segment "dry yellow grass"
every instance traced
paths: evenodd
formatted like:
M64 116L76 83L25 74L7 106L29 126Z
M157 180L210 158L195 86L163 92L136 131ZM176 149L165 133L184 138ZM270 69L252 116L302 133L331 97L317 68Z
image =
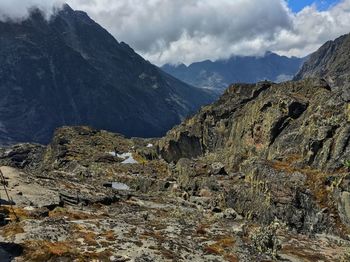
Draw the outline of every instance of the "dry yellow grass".
M47 261L61 258L72 259L78 257L78 252L75 247L74 243L66 242L53 242L45 241L39 240L41 241L28 241L24 243L25 248L24 257L24 261L31 261L36 262Z
M101 235L104 236L106 240L111 241L115 241L116 239L116 237L114 231L110 230L111 231L108 231Z
M82 220L96 218L96 215L84 212L74 211L63 208L57 207L59 208L56 208L52 211L49 212L49 217L57 218L62 217L67 217L68 219L75 220Z
M226 249L232 248L234 246L235 242L234 238L230 237L219 237L215 243L205 247L204 250L207 254L222 255L227 256Z
M22 226L18 223L14 223L16 222L12 223L11 223L3 227L0 234L5 237L12 237L18 234L23 233L24 233L24 230Z

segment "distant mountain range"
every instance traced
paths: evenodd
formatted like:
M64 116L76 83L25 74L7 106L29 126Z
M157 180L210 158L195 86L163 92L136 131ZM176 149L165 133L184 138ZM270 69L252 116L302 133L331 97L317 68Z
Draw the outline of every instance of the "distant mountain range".
M253 56L234 56L226 60L211 61L207 60L202 62L197 62L187 66L183 64L176 65L166 64L161 67L164 71L187 83L197 87L215 90L221 92L233 83L254 83L263 80L269 80L275 82L281 82L292 79L293 77L298 71L306 58L302 58L281 56L271 52L266 52L264 56L259 57Z
M88 125L96 128L119 132L125 135L147 137L160 136L187 116L204 105L213 101L213 96L201 89L195 88L176 79L145 60L124 43L120 43L85 13L73 10L66 4L64 8L47 21L39 10L33 10L29 18L21 22L0 22L0 144L19 142L32 142L47 143L51 139L53 132L57 127L67 125Z

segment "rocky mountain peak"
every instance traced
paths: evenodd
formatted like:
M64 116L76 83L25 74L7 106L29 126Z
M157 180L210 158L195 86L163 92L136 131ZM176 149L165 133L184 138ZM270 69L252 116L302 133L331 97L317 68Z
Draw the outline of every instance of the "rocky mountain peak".
M296 80L308 77L320 77L325 78L328 82L334 86L341 86L349 82L349 76L350 64L349 60L350 54L350 33L339 37L333 41L328 41L314 53L312 54L295 77L295 81Z
M58 126L83 124L122 133L128 136L160 136L195 110L213 100L213 95L183 83L163 72L155 66L146 61L125 43L120 43L103 28L92 20L86 13L72 10L67 4L47 21L39 10L33 10L30 17L21 23L1 22L0 43L0 91L3 95L0 104L0 143L15 141L28 141L46 143L50 140L53 132Z
M69 13L73 13L74 11L69 4L65 3L62 5L61 11L63 11ZM78 11L81 12L83 11Z

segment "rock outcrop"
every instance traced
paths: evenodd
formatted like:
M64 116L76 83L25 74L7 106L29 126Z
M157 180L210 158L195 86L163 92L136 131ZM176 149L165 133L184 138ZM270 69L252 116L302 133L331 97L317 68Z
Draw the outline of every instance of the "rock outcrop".
M178 160L183 157L197 157L213 152L220 154L222 158L229 167L235 169L246 159L253 157L268 160L285 160L293 156L298 158L297 163L323 169L335 169L343 167L343 162L349 158L348 131L348 104L343 101L338 91L332 91L326 81L315 79L308 79L295 82L288 82L280 84L265 82L254 85L233 85L225 93L218 102L204 108L197 114L169 132L167 136L160 141L159 148L161 155L170 162Z
M348 174L343 164L350 158L348 105L341 97L341 89L332 90L325 80L309 79L279 84L264 82L254 85L233 85L225 93L218 102L204 108L195 116L169 132L159 143L159 151L162 157L169 162L177 162L183 158L197 158L209 164L218 161L223 163L228 174L243 173L243 179L233 185L227 187L227 206L233 208L245 217L250 217L264 223L271 223L276 216L294 229L318 232L328 230L341 220L346 223L346 201L344 197L347 193L339 187L338 182L343 180ZM189 168L185 168L189 177L193 177ZM337 213L338 203L343 212ZM197 186L198 193L202 187Z
M296 158L272 160L263 157L269 155L264 153L257 157L249 156L235 168L225 161L225 145L231 137L222 135L222 143L212 147L209 153L196 152L196 158L181 158L172 165L160 158L158 145L165 141L134 139L127 139L120 135L84 127L65 127L57 130L51 143L46 147L23 145L9 147L0 160L0 165L10 165L14 168L3 167L9 191L16 205L13 209L7 208L6 214L20 219L7 224L0 235L0 240L18 245L24 250L17 256L26 260L36 257L40 261L51 259L76 259L87 260L93 257L102 260L115 259L136 259L140 261L172 259L178 261L194 260L199 261L215 260L220 261L259 261L271 258L283 261L291 261L316 253L326 262L346 256L348 209L347 194L350 180L346 171L327 173L305 166ZM241 105L256 100L275 85L269 83L256 85L254 90L244 89ZM298 103L303 110L276 111L278 115L303 115L307 109L305 101L296 99L289 104ZM15 155L22 155L20 160L30 164L19 164ZM135 161L125 161L131 157Z
M334 231L340 234L349 231L349 175L348 171L350 155L350 125L348 96L349 90L349 71L348 62L350 46L349 34L327 43L311 56L293 81L277 84L269 82L262 82L253 85L241 84L231 85L216 103L203 108L199 113L167 133L158 143L159 154L166 160L182 166L185 162L183 158L197 159L196 162L204 162L209 165L218 161L222 163L226 172L233 178L234 183L227 182L216 190L224 193L226 206L234 209L242 216L263 224L270 224L276 219L285 223L288 227L301 232L317 233ZM203 175L200 183L196 182L191 194L197 194L203 190L205 184L211 184L208 175ZM194 172L194 168L185 167L190 182L198 181L198 171ZM178 179L185 181L182 172Z
M350 75L349 77L350 64L349 60L350 54L350 34L346 34L338 38L333 41L329 41L322 46L319 50L312 54L295 77L294 80L304 79L310 77L315 77L325 79L332 89L339 90L339 96L346 102L350 102Z

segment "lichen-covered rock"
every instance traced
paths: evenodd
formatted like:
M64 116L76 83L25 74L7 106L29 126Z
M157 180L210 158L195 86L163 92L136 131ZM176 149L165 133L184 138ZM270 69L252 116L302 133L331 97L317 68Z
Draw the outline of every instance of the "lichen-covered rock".
M348 106L339 95L339 91L331 90L329 86L325 81L316 79L308 79L296 82L289 82L278 85L266 82L255 85L233 85L225 93L219 101L210 106L204 108L196 115L171 131L159 142L160 154L168 161L177 161L183 157L197 157L213 152L219 155L229 169L236 169L243 160L252 157L271 160L276 159L280 160L295 156L300 164L323 169L334 169L342 167L342 162L350 156L350 149L346 141L349 136L348 115Z
M215 162L211 165L211 169L210 171L212 175L227 175L227 172L226 172L224 164L223 164L219 162Z
M261 93L271 87L272 83L266 82L255 85L241 84L230 87L218 101L211 105L205 107L195 116L186 120L180 125L169 131L167 135L159 141L159 150L162 157L169 162L173 161L177 161L181 158L187 158L196 157L202 155L206 152L211 152L225 146L230 135L231 128L233 124L232 120L234 115L247 103L255 99Z
M87 166L94 162L121 162L121 159L118 160L117 153L125 153L130 151L133 144L133 142L124 138L123 136L104 131L100 131L86 127L64 127L57 130L56 131L52 141L47 148L43 163L46 168L61 168L73 161L79 162L80 165Z
M245 217L263 224L269 224L276 218L286 222L290 228L299 232L308 232L315 233L335 230L341 233L343 223L347 224L344 203L340 194L334 189L336 183L343 179L344 164L350 157L350 146L348 142L350 138L349 105L342 97L340 89L334 89L325 79L309 78L303 80L278 84L264 82L254 85L233 84L217 102L202 109L199 113L173 129L158 143L160 155L170 162L178 162L174 175L183 189L195 194L206 188L211 182L210 178L213 170L219 170L216 163L220 163L227 174L235 174L239 172L240 176L230 176L226 179L216 178L216 190L225 196L224 206L232 208ZM210 166L209 175L197 168L202 162ZM327 180L331 174L333 178L332 182ZM183 157L191 159L184 162Z
M278 164L261 162L250 162L242 166L242 172L246 173L245 180L232 186L227 195L227 205L233 208L239 213L245 217L263 224L267 225L273 222L276 218L286 224L289 228L294 229L300 232L307 232L316 233L320 232L331 231L335 224L334 214L329 214L330 210L320 207L320 200L325 201L322 205L333 206L331 199L317 199L320 192L310 186L313 174L309 174L306 170L290 170L278 168Z
M253 245L259 252L266 253L270 254L273 258L277 259L278 252L281 248L281 245L278 239L277 235L277 231L281 226L278 222L274 222L267 226L256 229L252 234L251 238L253 243Z
M7 199L7 194L1 194L1 201L8 205L13 204L20 207L30 206L42 208L43 207L53 208L60 205L60 201L59 196L57 191L48 188L44 186L40 185L39 181L32 178L30 179L23 173L14 168L8 167L0 167L0 170L4 176L7 188L7 192L10 198L11 199ZM5 203L9 200L12 203Z
M345 223L348 223L346 224L350 225L350 192L346 191L344 192L342 192L340 196L340 205L339 203L340 208L340 212L343 216L342 217Z

